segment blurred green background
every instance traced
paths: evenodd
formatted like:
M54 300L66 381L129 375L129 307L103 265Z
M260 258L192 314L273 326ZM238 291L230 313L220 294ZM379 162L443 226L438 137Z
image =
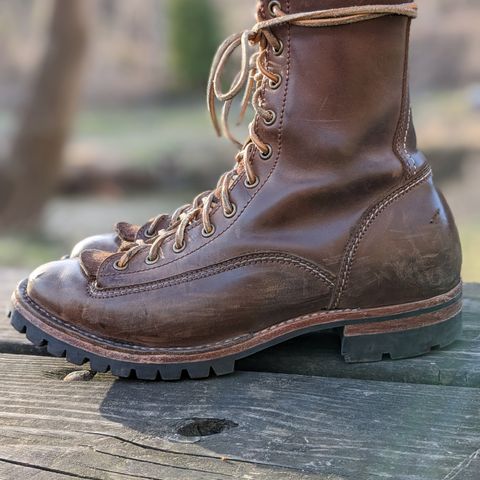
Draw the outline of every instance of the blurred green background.
M160 212L168 212L191 199L195 193L214 186L219 175L233 164L234 149L224 140L217 140L206 114L204 92L211 60L219 42L229 34L252 26L256 0L143 0L139 3L125 0L4 0L0 2L0 204L5 208L0 217L0 265L32 267L65 254L76 241L87 235L111 230L112 225L119 220L141 223ZM480 282L480 28L480 3L476 0L420 0L419 17L413 24L410 71L414 114L419 143L433 165L437 182L447 197L457 219L464 251L464 280ZM8 214L8 200L18 195L18 211Z

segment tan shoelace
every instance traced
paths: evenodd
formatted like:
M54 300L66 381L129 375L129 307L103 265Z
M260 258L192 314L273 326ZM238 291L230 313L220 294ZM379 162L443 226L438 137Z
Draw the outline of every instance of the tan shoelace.
M391 5L369 5L287 14L281 10L279 1L272 1L269 5L274 18L264 21L258 21L252 29L232 35L221 44L213 60L207 91L208 107L214 127L218 135L227 137L240 148L234 168L221 176L215 190L204 192L196 196L192 203L183 205L172 214L169 228L155 232L156 226L164 216L160 215L152 220L147 233L154 237L148 242L150 249L145 261L148 265L157 262L162 256L161 247L167 238L174 237L173 250L179 254L186 246L186 228L195 220L200 218L203 225L202 235L208 237L214 234L215 228L210 217L212 208L220 202L224 215L229 218L236 214L236 206L230 200L230 189L232 182L245 172L245 187L254 189L260 181L255 174L252 160L253 154L257 149L261 158L268 159L272 154L272 147L264 142L255 131L256 119L260 116L268 125L275 121L275 112L263 107L261 97L264 81L268 81L269 87L273 89L278 88L282 81L281 75L270 70L266 57L269 46L277 56L283 52L283 44L272 32L272 28L287 24L305 27L325 27L349 24L373 19L389 15L401 15L413 18L417 17L417 5L413 2ZM240 113L241 122L250 101L255 111L254 120L250 123L248 139L242 144L234 137L228 126L228 118L233 100L244 90ZM239 47L241 51L241 68L233 80L227 92L221 91L222 75L231 56ZM146 244L140 240L128 247L123 255L115 264L116 269L123 270L138 252L145 250ZM216 101L223 103L222 113L219 121L216 109ZM250 47L259 44L259 50L250 55Z

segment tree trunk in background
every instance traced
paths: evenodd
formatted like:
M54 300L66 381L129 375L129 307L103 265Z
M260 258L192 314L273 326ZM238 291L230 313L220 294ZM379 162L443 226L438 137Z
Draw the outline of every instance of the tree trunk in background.
M0 172L0 232L7 230L31 229L38 225L43 207L55 189L60 174L65 145L72 126L81 84L82 73L87 46L90 16L89 12L90 0L55 0L47 48L33 83L29 97L19 117L18 128L14 137L9 157Z

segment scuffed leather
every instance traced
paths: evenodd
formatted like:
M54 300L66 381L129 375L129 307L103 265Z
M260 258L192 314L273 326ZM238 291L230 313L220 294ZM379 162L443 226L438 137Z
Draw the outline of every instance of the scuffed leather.
M34 271L29 278L27 290L28 295L51 314L66 322L105 338L156 347L177 347L208 344L236 336L252 333L298 315L321 309L331 294L332 284L301 262L277 254L263 255L251 258L234 259L222 266L192 273L185 278L172 279L168 282L151 285L141 291L135 288L118 291L98 291L92 286L88 287L86 277L77 259L53 262Z
M352 266L338 308L356 308L397 304L424 299L445 293L459 284L462 258L458 234L449 208L444 198L434 186L430 176L381 212L364 233L352 261Z

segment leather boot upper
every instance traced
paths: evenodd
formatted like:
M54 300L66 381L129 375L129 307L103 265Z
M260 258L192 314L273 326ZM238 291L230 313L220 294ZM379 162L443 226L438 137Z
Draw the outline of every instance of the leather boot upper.
M207 233L201 212L184 226L185 231L164 238L155 258L150 258L151 244L137 246L125 263L125 252L96 257L96 261L82 262L76 259L50 264L31 274L27 291L30 298L66 323L101 337L159 347L202 345L263 329L294 317L325 309L370 307L409 302L449 291L459 282L461 255L455 226L447 206L431 182L431 172L422 154L417 151L408 95L408 46L410 17L394 14L357 22L316 28L293 23L272 27L275 39L262 39L266 65L276 80L262 79L260 90L263 108L271 111L273 122L256 117L253 133L270 149L267 156L257 149L247 160L252 163L239 169L228 186L233 215L227 215L221 201L222 188L216 189L207 218L213 228ZM324 9L369 5L396 5L396 1L346 0L281 0L281 11L287 15ZM274 18L266 0L259 3L258 21ZM279 41L276 52L267 42ZM178 237L186 242L178 249ZM247 179L254 172L256 183ZM407 265L416 265L411 274Z

